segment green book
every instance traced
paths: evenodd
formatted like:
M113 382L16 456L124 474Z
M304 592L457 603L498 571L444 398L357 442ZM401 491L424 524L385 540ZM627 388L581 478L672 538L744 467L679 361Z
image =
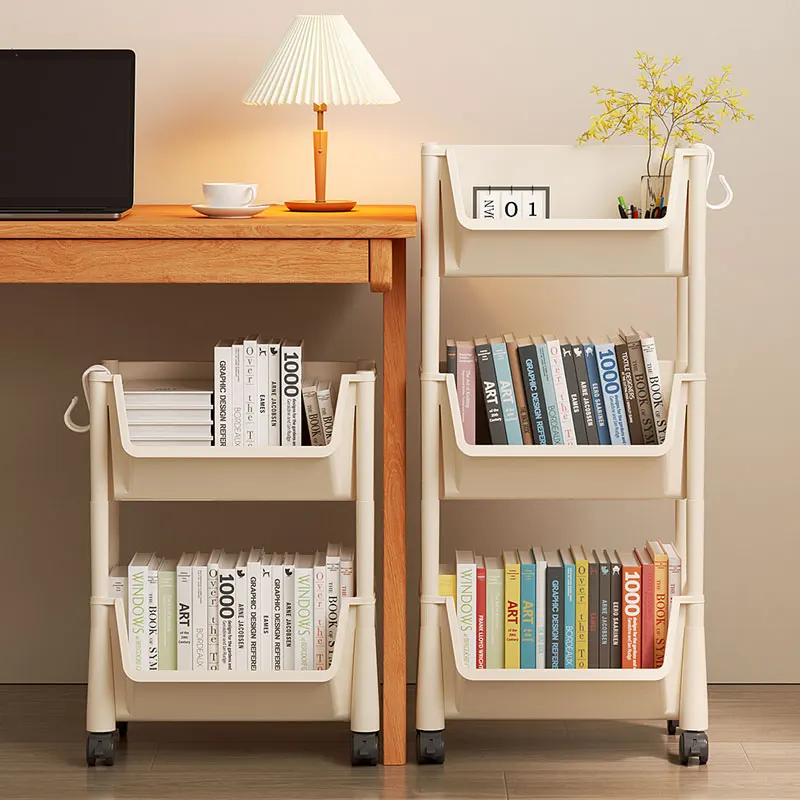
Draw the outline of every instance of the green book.
M499 558L491 557L485 557L486 577L486 669L503 669L505 664L504 658L505 636L504 628L505 594L504 586L505 576L503 565Z
M176 575L177 561L165 559L161 562L158 572L158 670L177 670L177 588Z

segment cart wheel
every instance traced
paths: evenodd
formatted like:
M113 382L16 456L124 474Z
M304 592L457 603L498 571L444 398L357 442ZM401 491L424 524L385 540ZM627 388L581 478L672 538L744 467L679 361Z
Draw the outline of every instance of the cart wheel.
M697 757L701 766L707 764L709 755L709 748L708 737L706 732L681 731L679 739L679 760L682 765L687 765L692 757Z
M668 735L672 736L676 735L678 728L678 720L667 720L667 731Z
M119 739L126 739L128 734L128 721L118 721L117 724L117 729L119 733Z
M110 733L90 733L87 735L86 750L86 761L88 766L94 766L97 764L109 766L113 766L115 761L116 740L114 731Z
M443 731L425 731L417 730L416 737L417 764L443 764L445 760L445 748L443 736Z
M378 733L360 733L351 731L351 753L350 757L352 766L376 766L378 762Z

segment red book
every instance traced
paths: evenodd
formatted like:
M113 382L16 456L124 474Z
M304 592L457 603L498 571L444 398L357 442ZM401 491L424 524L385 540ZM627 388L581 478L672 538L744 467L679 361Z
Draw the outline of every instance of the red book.
M622 636L621 641L622 669L641 669L641 626L642 604L642 567L633 553L617 551L617 558L622 566Z
M635 549L634 553L642 568L642 603L641 626L641 668L646 669L655 669L655 566L653 560L646 550Z
M476 668L481 669L486 669L486 572L484 558L479 555L476 559Z

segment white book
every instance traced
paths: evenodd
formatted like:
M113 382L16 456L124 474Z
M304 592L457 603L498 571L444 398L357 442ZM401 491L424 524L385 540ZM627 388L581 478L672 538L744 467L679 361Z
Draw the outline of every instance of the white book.
M283 605L282 609L283 619L283 669L294 669L294 660L295 643L294 639L295 613L294 605L295 601L294 593L295 585L295 554L285 553L282 568L283 577L282 584L282 595Z
M343 545L340 551L340 597L355 597L355 569L354 550L353 546L347 545Z
M234 659L236 671L248 671L247 632L247 561L248 553L243 551L238 556L235 571L235 595L236 605L235 628L235 654Z
M238 555L231 553L224 553L220 559L219 566L218 608L219 620L219 671L235 671L235 665L236 583L236 566Z
M327 591L328 595L327 606L327 666L331 667L337 630L340 605L341 588L340 579L340 544L329 544L327 548L326 559Z
M214 388L212 381L207 379L135 379L124 381L123 389L126 409L186 409L209 408Z
M577 443L568 390L559 340L551 335L545 335L545 340L549 357L561 429L565 445L576 445Z
M177 560L171 559L163 559L159 567L158 574L158 670L177 670L177 589L176 578Z
M259 602L260 606L259 637L259 645L260 669L271 672L274 668L274 655L272 594L273 590L272 579L272 554L262 553L260 564Z
M327 586L326 563L325 553L318 551L315 556L314 565L314 669L324 671L327 667Z
M207 649L208 600L207 584L209 553L197 553L191 565L192 577L192 670L197 671L207 671L208 667Z
M244 444L245 448L253 448L257 446L257 421L258 405L257 370L258 334L252 334L243 341L243 422Z
M133 442L163 439L174 440L192 440L211 441L212 435L212 424L195 424L171 423L160 425L148 423L129 423L128 429L129 437Z
M334 406L331 382L330 380L317 381L317 397L322 425L323 433L325 437L325 444L330 444L333 435L334 419Z
M272 665L274 670L278 671L284 668L283 655L283 555L274 553L272 560L272 589L271 600L273 616L273 632Z
M664 550L668 557L668 594L671 612L672 601L674 597L682 594L682 560L675 547L672 543L661 543Z
M268 395L268 445L273 446L281 445L281 376L280 339L273 338L269 340L267 350L269 382Z
M129 425L153 424L158 425L176 424L185 425L203 425L210 427L213 423L211 403L207 408L190 408L186 409L180 408L134 408L126 410Z
M148 671L148 566L153 554L147 553L135 553L128 566L128 577L129 637L130 655L133 669L139 671Z
M300 670L314 670L314 591L313 587L314 557L310 555L303 555L297 554L295 558L294 593L294 668Z
M109 576L108 589L108 596L112 599L118 598L122 600L124 613L124 623L127 629L127 621L128 615L127 611L128 595L128 571L126 567L122 566L117 566L112 569Z
M247 667L248 671L257 671L262 668L261 662L260 631L261 616L260 599L261 566L262 550L255 548L250 551L247 560L247 598L246 621Z
M281 343L280 351L281 367L281 446L301 446L302 418L302 341L284 339Z
M195 554L183 553L176 566L177 616L177 670L191 670L193 653L192 640L192 608L193 604L192 589L192 572L191 565Z
M476 599L475 595L476 583L476 566L473 551L456 550L456 604L460 635L459 642L463 666L472 667L476 664Z
M323 446L327 443L322 426L320 410L317 394L317 384L316 380L303 380L302 394L305 416L309 432L310 441L312 446Z
M256 438L257 446L261 447L269 445L269 389L270 385L269 362L269 341L259 337L257 341L256 372L257 405L256 426Z
M158 671L158 569L162 559L153 555L148 565L147 584L148 622L147 628L148 638L148 653L147 664L150 671Z
M214 549L209 557L207 572L207 615L208 671L219 671L219 608L218 604L219 592L219 565L224 551L220 549Z
M668 410L666 406L655 340L648 332L636 331L640 339L655 423L659 445L664 442L666 435Z
M536 669L545 669L546 629L547 610L546 605L546 587L547 583L546 574L547 563L543 549L539 547L533 547L532 550L536 566L536 617L535 621L536 629Z
M232 348L233 340L219 340L214 349L214 445L220 447L227 447L232 446L232 441L230 427L231 420L232 374Z
M243 406L244 390L244 374L243 339L235 339L232 346L231 415L231 426L232 446L241 449L244 445L244 410Z

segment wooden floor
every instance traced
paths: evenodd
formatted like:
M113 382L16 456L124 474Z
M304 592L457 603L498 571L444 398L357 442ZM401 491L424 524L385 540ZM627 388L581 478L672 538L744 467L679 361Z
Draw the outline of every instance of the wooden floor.
M710 760L707 767L679 767L676 757L677 740L666 736L664 724L627 722L449 723L447 734L448 761L444 767L400 767L352 769L348 764L347 729L345 725L160 724L132 723L115 768L84 767L84 686L0 686L0 797L4 800L143 799L178 798L236 800L371 798L629 798L717 798L727 800L800 797L800 686L723 686L711 688Z

